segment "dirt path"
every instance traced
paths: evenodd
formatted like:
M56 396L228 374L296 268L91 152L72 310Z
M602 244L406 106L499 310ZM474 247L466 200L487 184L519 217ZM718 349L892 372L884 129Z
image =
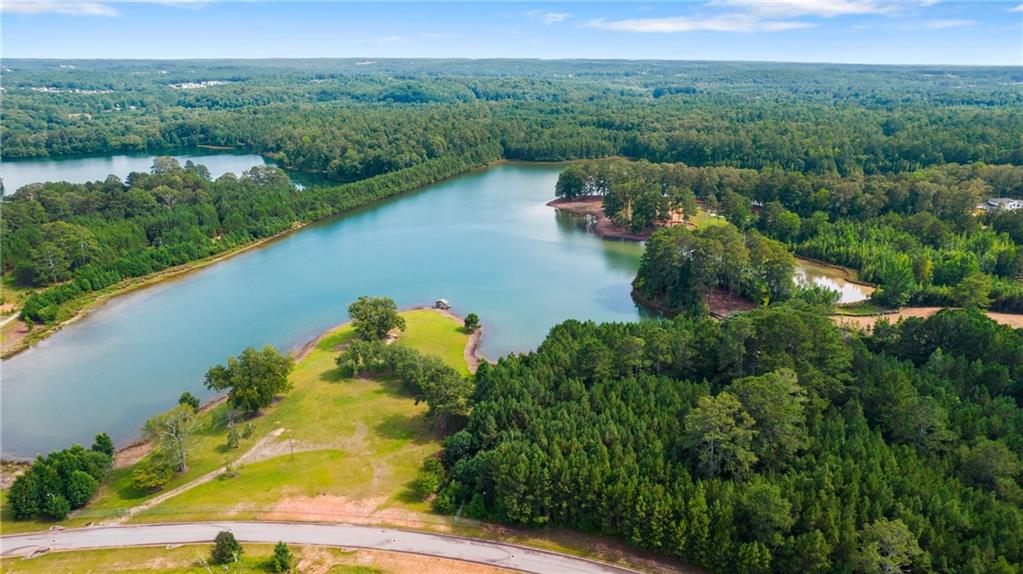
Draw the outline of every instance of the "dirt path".
M226 472L227 467L223 466L184 484L161 494L141 504L130 508L122 514L114 518L104 521L100 524L104 526L123 524L136 515L164 502L169 499L188 491L198 486L209 482ZM235 464L241 463L261 457L261 451L275 439L284 432L284 428L278 428L262 438L248 451L235 460Z
M836 324L861 329L870 329L878 320L885 319L893 323L901 319L910 317L925 318L937 313L943 307L917 307L913 308L904 308L896 312L881 314L858 316L833 315L832 319ZM998 323L1016 328L1023 328L1023 314L1016 314L996 312L987 312L986 315Z

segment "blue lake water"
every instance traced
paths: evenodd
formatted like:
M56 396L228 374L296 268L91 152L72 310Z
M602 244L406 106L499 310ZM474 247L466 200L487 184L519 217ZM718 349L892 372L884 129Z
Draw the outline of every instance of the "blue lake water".
M75 183L103 180L111 173L124 180L130 172L148 172L155 156L148 154L118 154L120 155L47 158L20 160L7 160L0 163L0 177L4 184L4 194L10 194L27 184L49 181L63 181ZM256 165L274 165L272 161L256 154L194 150L166 153L175 158L183 165L189 160L207 167L214 178L229 172L236 175ZM328 184L326 180L313 174L288 171L292 181L300 185Z
M286 350L296 348L329 327L346 320L345 306L360 295L386 295L403 307L427 305L441 296L450 300L456 313L476 312L484 322L483 355L492 358L536 347L552 326L568 318L614 321L635 321L640 315L628 293L642 250L641 244L599 239L580 228L579 220L544 205L553 197L559 166L504 164L486 171L465 175L297 232L269 245L168 282L118 297L31 349L3 362L0 388L2 447L5 456L29 456L76 442L88 443L97 431L108 431L119 443L132 439L147 418L174 405L184 390L206 399L212 395L201 387L205 370L248 347L270 343ZM47 179L70 179L47 172Z

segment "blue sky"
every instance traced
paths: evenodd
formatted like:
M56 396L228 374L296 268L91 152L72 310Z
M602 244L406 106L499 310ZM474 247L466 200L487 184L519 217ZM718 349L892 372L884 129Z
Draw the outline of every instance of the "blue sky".
M1023 65L1023 0L978 2L934 0L719 0L611 3L441 2L384 3L255 1L239 2L189 0L133 1L6 0L3 5L2 46L5 57L96 58L345 57L433 57L630 58L787 61L897 64L974 64Z

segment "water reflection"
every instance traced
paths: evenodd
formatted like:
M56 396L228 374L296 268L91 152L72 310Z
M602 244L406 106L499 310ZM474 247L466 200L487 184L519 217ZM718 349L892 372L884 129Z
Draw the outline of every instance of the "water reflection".
M839 303L854 303L868 299L875 289L874 287L850 281L848 277L850 271L799 258L797 260L796 279L804 284L810 283L839 292Z

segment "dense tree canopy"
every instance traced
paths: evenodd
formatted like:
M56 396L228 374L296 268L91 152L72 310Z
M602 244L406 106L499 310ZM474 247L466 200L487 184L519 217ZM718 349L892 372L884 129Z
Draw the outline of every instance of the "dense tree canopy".
M63 520L70 511L85 506L97 491L112 465L113 446L106 433L100 433L91 448L87 450L78 445L37 458L29 469L14 479L7 496L14 519L21 520L39 517L54 520Z
M872 337L844 334L822 315L793 304L763 308L717 321L679 317L672 321L601 325L568 321L556 327L535 353L505 357L495 366L482 365L476 377L476 401L465 429L448 437L442 459L447 472L434 504L441 511L462 511L473 516L528 525L555 525L619 536L633 544L723 572L1014 572L1023 561L1023 496L1019 455L1023 440L1023 410L1019 409L1023 334L970 311L949 311L880 328Z
M734 232L711 228L695 232L674 231L673 247L666 246L668 232L651 238L637 284L637 293L650 299L667 298L670 307L691 306L693 298L680 295L699 291L692 285L724 287L757 300L767 296L775 300L789 296L788 286L767 279L772 273L771 261L782 262L775 243L758 240L756 232L791 246L797 254L855 268L863 279L880 284L874 298L893 307L906 304L965 306L1023 313L1023 249L1018 212L996 211L982 217L974 216L977 205L991 196L1023 195L1023 167L949 164L906 173L848 176L805 174L772 168L757 170L613 160L575 163L563 172L555 192L564 197L602 195L605 213L637 231L667 219L668 210L678 210L690 218L697 202L725 217L766 255L766 262L748 261ZM742 270L761 272L766 283L756 288L735 279ZM645 203L661 206L637 220L637 212L647 194L657 197ZM725 248L707 242L712 233ZM663 277L671 269L683 277ZM759 252L748 244L749 257ZM687 273L687 260L697 275ZM784 269L773 269L781 279Z

